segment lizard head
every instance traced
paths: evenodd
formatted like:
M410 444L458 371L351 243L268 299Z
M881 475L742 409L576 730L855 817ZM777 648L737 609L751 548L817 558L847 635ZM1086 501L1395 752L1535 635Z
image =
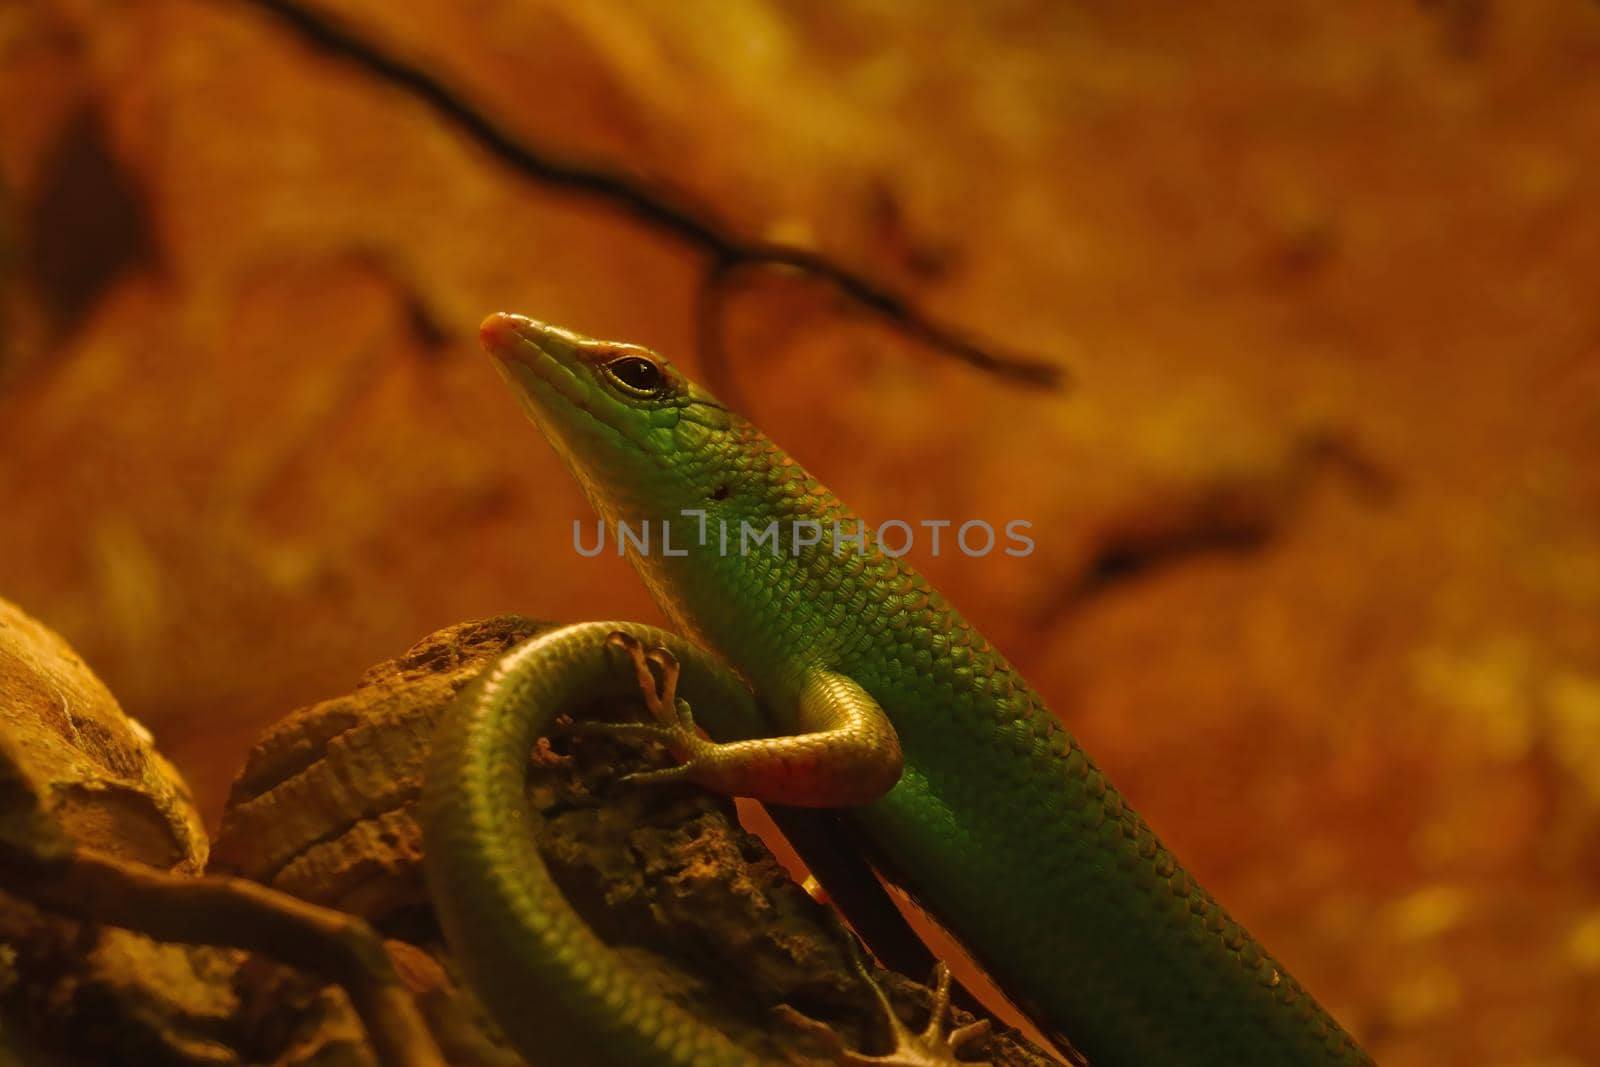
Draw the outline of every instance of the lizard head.
M479 337L524 408L568 466L601 516L612 522L675 516L683 509L705 508L726 493L727 481L737 472L720 469L731 461L738 420L723 405L654 352L636 345L596 340L518 315L497 312L483 321Z

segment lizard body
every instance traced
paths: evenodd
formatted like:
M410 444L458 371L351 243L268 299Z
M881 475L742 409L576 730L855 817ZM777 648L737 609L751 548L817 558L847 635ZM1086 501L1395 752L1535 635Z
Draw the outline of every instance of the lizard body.
M959 937L1005 992L1047 1032L1065 1036L1097 1066L1227 1067L1367 1064L1371 1061L1329 1015L1182 868L1016 671L907 562L884 553L868 532L857 542L854 515L768 438L648 349L590 339L517 316L495 315L481 333L508 382L609 524L670 526L670 544L629 555L668 617L686 637L664 645L682 662L689 705L713 741L657 726L682 764L657 776L688 778L722 791L785 804L843 807L883 870ZM425 799L430 881L479 885L484 863L504 869L505 854L468 856L471 834L449 836L449 826L489 816L456 810L461 775L483 772L458 756L436 762ZM517 913L484 921L460 913L445 926L473 927L480 970L495 982L510 974L515 951L550 955L524 928L535 921ZM689 1039L650 1023L639 1063L723 1064L743 1062L718 1044L679 1053ZM602 994L593 1025L621 1030L651 1012L637 991ZM571 649L542 666L599 685L606 656L590 648L579 671ZM759 697L753 702L711 679L720 657ZM740 544L739 530L761 530L778 523L780 551ZM507 686L534 685L502 670ZM521 805L506 789L493 804ZM519 733L505 753L532 742Z

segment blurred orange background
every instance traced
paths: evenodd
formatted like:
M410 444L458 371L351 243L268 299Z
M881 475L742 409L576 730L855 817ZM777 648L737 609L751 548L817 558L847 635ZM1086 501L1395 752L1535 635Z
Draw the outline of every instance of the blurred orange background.
M426 69L530 144L676 190L740 235L806 245L891 285L938 319L1070 367L1073 389L1030 391L949 360L815 284L776 274L741 276L723 315L739 403L866 518L1031 520L1034 555L912 557L1027 674L1177 854L1389 1066L1483 1063L1567 1067L1600 1055L1600 572L1600 5L1573 0L1121 5L1030 2L942 6L784 1L595 4L326 3L355 34ZM252 736L291 707L347 690L367 667L441 625L509 610L554 619L660 618L624 561L575 555L570 524L590 515L576 487L512 402L473 338L482 315L503 308L657 349L698 373L694 302L707 258L609 204L548 187L502 165L413 97L321 51L246 0L58 1L0 8L0 592L62 632L182 767L212 822Z

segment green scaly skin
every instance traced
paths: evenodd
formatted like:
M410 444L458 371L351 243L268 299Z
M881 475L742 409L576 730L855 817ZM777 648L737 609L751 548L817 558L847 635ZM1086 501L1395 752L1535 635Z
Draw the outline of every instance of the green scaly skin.
M789 803L843 803L882 866L963 942L996 981L1045 1031L1066 1037L1098 1067L1370 1064L1332 1017L1187 874L1006 660L904 561L847 541L834 553L834 522L855 531L856 518L770 440L649 350L590 339L513 315L487 319L482 339L527 410L568 464L607 525L651 523L651 551L629 555L676 628L732 665L761 699L752 706L703 678L716 663L687 642L651 635L685 662L685 695L714 741L740 741L734 758L679 748L692 780ZM509 908L441 903L447 929L478 989L533 981L597 1040L633 1041L642 1053L618 1062L709 1065L747 1062L723 1042L677 1020L655 997L612 975L596 989L586 976L622 966L596 942L544 937L542 929L576 921L556 894L511 887ZM442 730L443 755L431 766L424 808L429 874L436 891L472 893L507 873L508 850L489 823L520 807L520 758L543 723L500 731L501 793L490 796L484 762L461 756L463 728ZM600 683L605 654L589 650L586 669L525 654L522 670L546 672L544 682L496 670L549 701ZM875 759L894 785L876 799L832 796L843 780L858 780ZM738 551L740 521L758 530L779 521L784 551ZM794 520L819 521L821 543L790 552ZM487 724L486 704L517 717L514 699L468 700ZM524 1014L534 992L495 993ZM830 778L826 763L837 751L854 770ZM662 521L671 527L672 556L659 543ZM729 550L718 550L720 520L730 526ZM707 545L698 544L702 520L684 509L706 511Z
M754 1062L727 1039L663 1000L595 936L564 900L535 849L528 822L525 789L529 752L561 711L636 691L624 662L606 645L609 634L620 631L673 652L683 668L678 692L701 708L720 709L750 725L757 711L747 689L704 651L673 634L640 624L595 622L561 628L520 645L466 688L442 726L429 757L419 814L425 831L425 858L430 894L459 966L509 1038L532 1064L598 1063L732 1067Z

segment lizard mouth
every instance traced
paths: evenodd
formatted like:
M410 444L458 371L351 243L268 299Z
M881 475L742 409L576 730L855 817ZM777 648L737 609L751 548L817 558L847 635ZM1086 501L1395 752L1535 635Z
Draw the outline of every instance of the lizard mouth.
M578 349L583 339L570 332L524 316L505 312L497 312L488 316L480 325L479 338L483 348L504 364L520 364L536 371L542 371L547 360L566 365L578 357Z
M480 326L479 337L482 347L497 361L504 376L522 391L533 387L540 392L551 391L592 418L596 415L577 379L574 366L582 359L578 346L582 339L568 331L517 314L498 312L488 316Z
M641 445L626 420L618 418L593 387L586 370L586 347L595 344L583 336L521 315L500 312L489 315L480 326L480 344L491 355L525 411L581 482L588 484L585 459L593 450L574 439L574 435L600 435L613 444Z

